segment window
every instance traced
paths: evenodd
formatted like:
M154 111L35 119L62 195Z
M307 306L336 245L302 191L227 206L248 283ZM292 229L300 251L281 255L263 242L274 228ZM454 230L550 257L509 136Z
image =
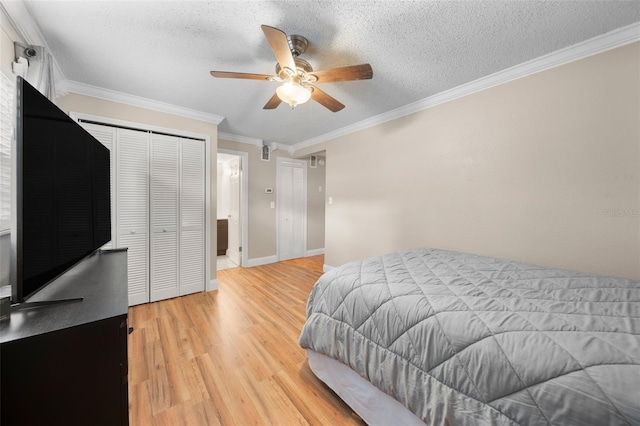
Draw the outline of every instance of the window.
M11 167L12 169L11 149L13 134L13 116L15 84L8 78L4 74L0 73L0 235L10 231L11 221Z

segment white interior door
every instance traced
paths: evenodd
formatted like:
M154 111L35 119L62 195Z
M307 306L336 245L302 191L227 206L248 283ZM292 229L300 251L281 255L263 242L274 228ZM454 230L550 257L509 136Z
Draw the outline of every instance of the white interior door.
M241 170L242 168L241 157L233 157L229 162L230 169L229 206L230 207L228 219L228 248L227 253L231 261L237 265L241 265L240 239L241 235L240 209L241 189Z
M180 138L180 180L179 184L180 198L179 208L180 238L180 250L179 294L184 295L204 290L205 284L205 181L206 174L205 163L205 145L203 141Z
M179 261L178 250L178 178L179 156L179 138L171 136L152 134L151 139L150 196L151 239L150 244L150 301L152 302L178 296L178 265Z
M83 127L111 150L111 194L112 240L103 248L128 248L128 286L129 306L149 302L149 279L148 202L148 152L149 136L147 132L124 129L87 123L82 123Z
M116 164L117 168L116 179L117 194L116 207L118 214L116 220L117 235L116 247L128 247L128 272L129 304L134 305L149 302L149 243L148 239L149 219L148 199L149 151L149 133L125 129L117 129Z
M278 242L278 259L283 260L302 257L306 256L306 180L307 168L306 161L290 159L278 158L277 173L277 192Z

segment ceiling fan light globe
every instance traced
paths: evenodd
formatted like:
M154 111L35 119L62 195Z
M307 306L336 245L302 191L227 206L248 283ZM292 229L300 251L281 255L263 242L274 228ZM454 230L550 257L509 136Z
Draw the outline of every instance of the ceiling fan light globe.
M294 82L289 81L280 86L276 89L276 93L281 100L286 103L293 107L297 105L302 104L306 102L310 99L311 95L311 90L300 85Z

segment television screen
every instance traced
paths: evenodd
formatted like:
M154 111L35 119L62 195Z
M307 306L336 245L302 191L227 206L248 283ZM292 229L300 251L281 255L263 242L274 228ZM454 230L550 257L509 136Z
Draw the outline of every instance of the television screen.
M17 145L16 160L17 179L16 186L17 237L15 243L17 269L12 298L14 302L21 302L65 271L106 243L111 240L110 178L110 151L27 82L18 77Z

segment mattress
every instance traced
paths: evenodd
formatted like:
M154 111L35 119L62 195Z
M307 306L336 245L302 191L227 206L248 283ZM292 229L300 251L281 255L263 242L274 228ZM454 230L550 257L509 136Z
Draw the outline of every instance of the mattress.
M383 426L395 425L410 426L425 426L425 424L399 402L383 392L364 379L355 372L345 365L334 359L307 349L308 364L313 373L336 393L343 401L349 405L356 414L369 425L374 426L378 425Z
M300 337L301 346L337 360L407 408L426 424L497 424L627 425L640 423L640 282L592 275L455 252L425 248L398 252L347 264L325 273L315 285L308 299L307 318Z

